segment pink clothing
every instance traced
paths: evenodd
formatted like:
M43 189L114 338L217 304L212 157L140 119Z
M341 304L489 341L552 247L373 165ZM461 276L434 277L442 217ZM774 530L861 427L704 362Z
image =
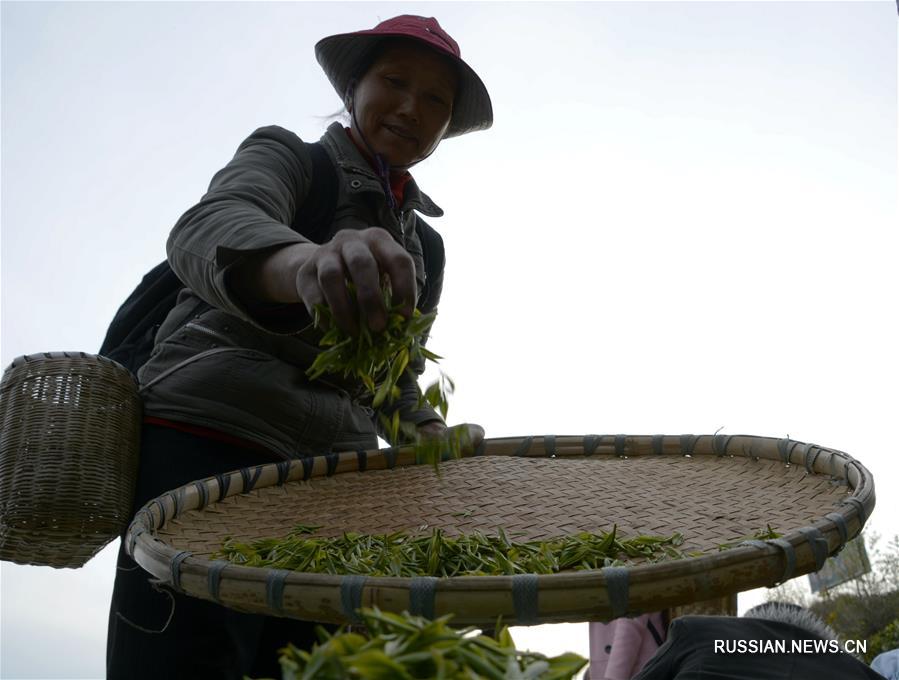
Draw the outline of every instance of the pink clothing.
M620 618L607 623L589 623L590 657L589 676L591 680L629 680L639 672L645 664L655 653L664 640L666 631L662 614L657 612L633 618Z

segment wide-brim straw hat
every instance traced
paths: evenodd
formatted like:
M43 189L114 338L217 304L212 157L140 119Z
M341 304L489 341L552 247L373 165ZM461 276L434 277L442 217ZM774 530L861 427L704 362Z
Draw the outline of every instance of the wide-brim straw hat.
M360 68L375 46L386 39L395 38L404 38L418 41L449 58L457 65L460 78L459 88L454 99L452 116L444 139L491 127L493 120L492 104L484 83L471 67L462 59L458 43L444 31L435 18L410 15L402 15L381 22L372 29L330 36L319 41L315 47L316 57L341 99L345 97L350 81L358 75Z

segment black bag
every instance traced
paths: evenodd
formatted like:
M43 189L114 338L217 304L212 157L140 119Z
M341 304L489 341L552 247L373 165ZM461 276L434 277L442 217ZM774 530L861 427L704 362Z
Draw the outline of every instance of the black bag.
M149 359L157 331L175 305L179 292L185 287L165 260L146 273L140 283L117 311L108 329L99 353L118 362L134 373ZM337 198L338 178L330 158L319 142L306 145L312 160L313 169L310 188L307 199L297 210L291 227L312 241L318 243L328 231L333 219ZM436 306L434 287L430 284L441 275L444 261L444 249L442 237L421 219L416 219L416 228L422 244L426 275L426 284L421 296L419 307L426 312ZM255 134L266 134L294 147L297 139L279 127L258 129Z

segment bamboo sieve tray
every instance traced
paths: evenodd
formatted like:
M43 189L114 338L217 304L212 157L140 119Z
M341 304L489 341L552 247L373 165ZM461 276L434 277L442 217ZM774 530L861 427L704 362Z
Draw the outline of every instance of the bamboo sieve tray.
M457 625L491 625L500 614L506 623L518 625L610 619L708 599L781 582L814 570L860 531L875 504L872 475L846 453L788 439L740 435L586 435L486 439L473 457L443 462L439 479L429 465L416 465L412 450L400 448L342 453L247 468L186 485L150 501L137 514L126 535L126 549L144 569L177 590L244 611L337 623L353 620L353 612L361 605L434 617L453 612ZM432 577L405 578L325 575L240 566L209 558L229 536L241 541L282 536L298 523L322 526L314 535L333 536L344 532L379 533L402 530L412 534L438 527L453 535L477 529L490 534L499 526L523 540L559 537L573 532L607 530L615 523L620 535L683 533L685 551L708 551L704 556L665 562L545 575ZM783 537L772 541L744 540L739 546L718 552L716 547L754 534L769 525Z

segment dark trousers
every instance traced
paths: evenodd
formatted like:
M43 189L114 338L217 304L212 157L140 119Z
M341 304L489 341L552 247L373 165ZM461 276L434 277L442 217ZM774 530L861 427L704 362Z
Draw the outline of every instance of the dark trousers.
M303 649L310 649L315 641L314 623L238 612L219 605L151 585L151 575L135 563L120 546L110 612L107 645L107 678L128 680L225 679L241 680L246 674L253 678L281 678L277 650L290 642ZM211 440L168 428L148 425L143 429L138 480L134 506L135 512L148 501L172 489L194 480L252 465L280 460L274 456Z

